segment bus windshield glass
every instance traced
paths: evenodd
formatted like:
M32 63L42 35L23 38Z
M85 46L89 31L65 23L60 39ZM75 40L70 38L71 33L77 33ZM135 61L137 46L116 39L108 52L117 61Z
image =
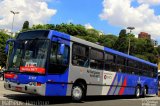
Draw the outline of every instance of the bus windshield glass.
M45 74L45 65L47 57L47 53L48 49L47 49L49 45L49 40L47 39L40 40L38 39L34 39L30 40L17 40L14 44L14 46L11 54L9 60L9 64L8 71L15 71L19 72L34 73Z

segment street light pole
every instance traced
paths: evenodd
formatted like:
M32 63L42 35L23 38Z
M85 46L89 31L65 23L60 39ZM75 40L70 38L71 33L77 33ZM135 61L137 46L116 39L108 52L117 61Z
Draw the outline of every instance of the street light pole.
M10 11L13 15L12 25L11 32L13 35L13 30L14 18L16 14L19 14L19 12Z
M130 30L129 34L133 33L132 32L132 30L136 29L133 27L128 27L126 28ZM130 38L128 37L129 38L128 49L128 56L130 52Z
M128 56L130 52L130 37L129 39L128 50Z

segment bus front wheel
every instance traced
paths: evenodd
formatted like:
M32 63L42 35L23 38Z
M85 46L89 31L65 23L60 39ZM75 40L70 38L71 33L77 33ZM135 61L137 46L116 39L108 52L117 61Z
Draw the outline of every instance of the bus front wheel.
M76 84L74 85L73 85L71 93L72 100L76 102L81 102L83 99L85 95L85 89L83 85L84 84Z

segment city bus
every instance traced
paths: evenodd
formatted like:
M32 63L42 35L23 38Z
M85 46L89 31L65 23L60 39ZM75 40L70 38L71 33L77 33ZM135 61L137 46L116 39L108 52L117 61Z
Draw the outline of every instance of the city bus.
M158 76L157 65L133 56L114 50L110 48L106 47L87 41L81 39L64 33L53 30L35 30L33 31L28 31L20 33L15 39L11 39L7 41L6 46L6 50L8 53L8 59L7 70L4 75L5 79L4 85L5 89L20 92L39 95L44 96L71 96L73 101L82 101L86 96L103 95L135 95L135 97L144 97L149 94L158 94Z

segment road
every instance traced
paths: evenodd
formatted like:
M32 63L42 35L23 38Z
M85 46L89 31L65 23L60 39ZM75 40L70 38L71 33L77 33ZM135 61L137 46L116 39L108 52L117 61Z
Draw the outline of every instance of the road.
M3 86L3 81L0 81L0 105L7 106L14 106L12 105L18 106L22 105L21 106L42 105L46 105L53 106L51 105L62 106L98 106L160 106L160 97L158 97L155 95L149 96L145 98L140 98L138 99L131 96L106 96L108 97L100 96L95 96L87 97L85 102L79 103L74 103L72 102L70 97L47 97L32 95L16 92L5 90Z

